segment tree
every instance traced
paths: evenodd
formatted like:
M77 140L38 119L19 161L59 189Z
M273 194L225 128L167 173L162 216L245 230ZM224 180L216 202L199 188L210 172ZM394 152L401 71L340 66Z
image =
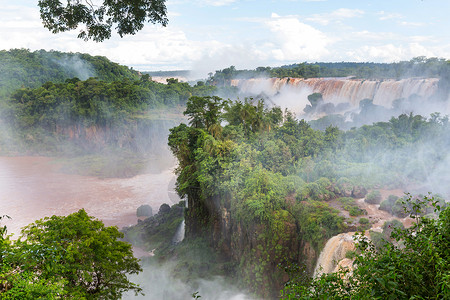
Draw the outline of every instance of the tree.
M223 99L219 97L215 96L209 96L201 97L197 96L193 96L188 99L186 105L186 109L183 115L187 115L189 118L191 126L197 128L205 128L209 131L210 126L216 124L220 121L221 111L224 105Z
M121 37L128 34L134 34L143 28L146 21L150 22L154 24L159 23L165 27L167 23L165 0L125 0L121 1L111 0L104 0L102 5L97 5L91 0L67 0L62 2L58 0L39 0L40 13L44 26L54 33L64 32L76 29L83 24L86 27L80 29L78 37L86 41L91 39L97 42L100 42L110 38L113 25Z
M141 292L141 288L128 280L127 274L136 274L142 271L138 260L133 256L131 245L118 239L123 237L116 227L105 227L102 222L87 215L88 214L82 209L77 212L67 216L54 216L36 221L23 229L21 239L11 245L9 250L2 253L3 260L2 273L7 273L2 279L5 284L0 298L5 299L4 295L14 294L8 299L33 299L41 297L52 299L59 299L63 293L77 299L120 299L124 291L132 290L137 294ZM48 287L59 287L60 290L57 295L48 295L49 291ZM28 294L22 297L15 297L22 289L31 290ZM6 266L14 271L8 273ZM20 289L20 284L26 286Z

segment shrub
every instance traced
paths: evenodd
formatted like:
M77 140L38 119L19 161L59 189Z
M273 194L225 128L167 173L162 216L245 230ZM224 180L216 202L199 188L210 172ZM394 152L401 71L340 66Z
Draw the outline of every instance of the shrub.
M367 211L356 206L354 206L350 208L349 212L350 216L354 216L367 215Z
M369 220L366 218L360 218L359 221L359 223L364 225L369 224Z
M380 203L381 197L381 195L379 191L377 190L373 190L375 191L372 191L366 196L364 201L367 203L372 204L376 204Z
M399 221L397 219L393 219L388 221L387 221L383 224L382 229L383 227L383 233L385 236L385 237L390 239L391 235L394 230L398 228L403 230L404 229L404 225Z
M402 198L398 198L392 207L392 214L400 218L404 218L408 215L405 211L405 204L403 199Z
M385 245L386 245L388 241L383 233L372 231L370 231L370 238L374 245L376 249L380 249Z
M399 197L394 195L389 195L387 199L381 202L379 209L385 211L386 211L392 214L392 208L397 200L399 199Z

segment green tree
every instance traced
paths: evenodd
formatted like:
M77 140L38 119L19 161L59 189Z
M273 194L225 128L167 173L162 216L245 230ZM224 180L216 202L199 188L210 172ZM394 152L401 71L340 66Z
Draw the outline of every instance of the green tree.
M220 120L221 115L221 111L223 107L223 101L220 97L214 96L207 96L203 97L195 96L191 96L186 104L186 109L184 115L188 115L192 127L199 128L204 128L208 130L212 125L217 124Z
M105 227L102 222L87 215L88 214L82 209L77 212L67 216L51 216L37 221L25 227L22 231L22 238L10 245L10 251L4 252L2 270L7 266L15 271L6 276L1 298L9 294L16 296L25 288L32 291L22 298L13 297L9 299L35 299L44 294L44 298L55 299L60 298L61 294L66 294L77 299L120 299L124 291L133 290L136 294L141 293L141 288L128 280L127 274L136 274L142 271L138 260L133 256L131 245L118 239L123 237L116 227ZM59 293L50 297L44 293L49 293L49 288L59 287Z
M100 42L111 37L113 25L121 37L128 34L134 34L143 28L145 22L158 23L166 27L167 21L165 0L128 0L122 1L104 0L102 5L96 5L90 0L65 1L45 0L39 0L38 4L40 8L41 18L45 27L53 33L65 32L79 28L79 26L84 25L81 29L78 38Z

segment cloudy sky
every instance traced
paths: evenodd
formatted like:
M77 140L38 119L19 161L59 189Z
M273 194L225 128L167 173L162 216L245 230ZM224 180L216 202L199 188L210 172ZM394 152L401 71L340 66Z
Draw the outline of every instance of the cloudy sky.
M111 40L102 43L86 42L76 38L77 31L54 35L44 29L39 18L38 0L0 0L0 49L21 48L54 50L86 53L105 56L116 62L142 70L161 70L194 69L204 73L234 65L238 68L253 68L259 66L277 66L298 62L335 61L359 61L390 62L410 59L419 56L450 58L450 16L450 0L167 0L169 24L165 27L149 24L135 36L120 38L115 34Z

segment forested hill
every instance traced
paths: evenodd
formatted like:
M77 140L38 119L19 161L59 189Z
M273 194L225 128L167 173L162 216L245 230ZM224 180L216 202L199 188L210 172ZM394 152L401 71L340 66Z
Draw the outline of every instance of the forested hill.
M13 49L8 51L4 50L0 51L0 97L7 95L21 87L37 88L46 82L63 82L67 79L76 77L82 80L86 80L90 77L96 77L100 80L111 82L117 80L122 80L123 78L138 79L138 73L129 68L110 61L108 58L99 56L92 56L88 54L74 53L67 53L56 51L51 51L39 50L33 52L27 49Z

